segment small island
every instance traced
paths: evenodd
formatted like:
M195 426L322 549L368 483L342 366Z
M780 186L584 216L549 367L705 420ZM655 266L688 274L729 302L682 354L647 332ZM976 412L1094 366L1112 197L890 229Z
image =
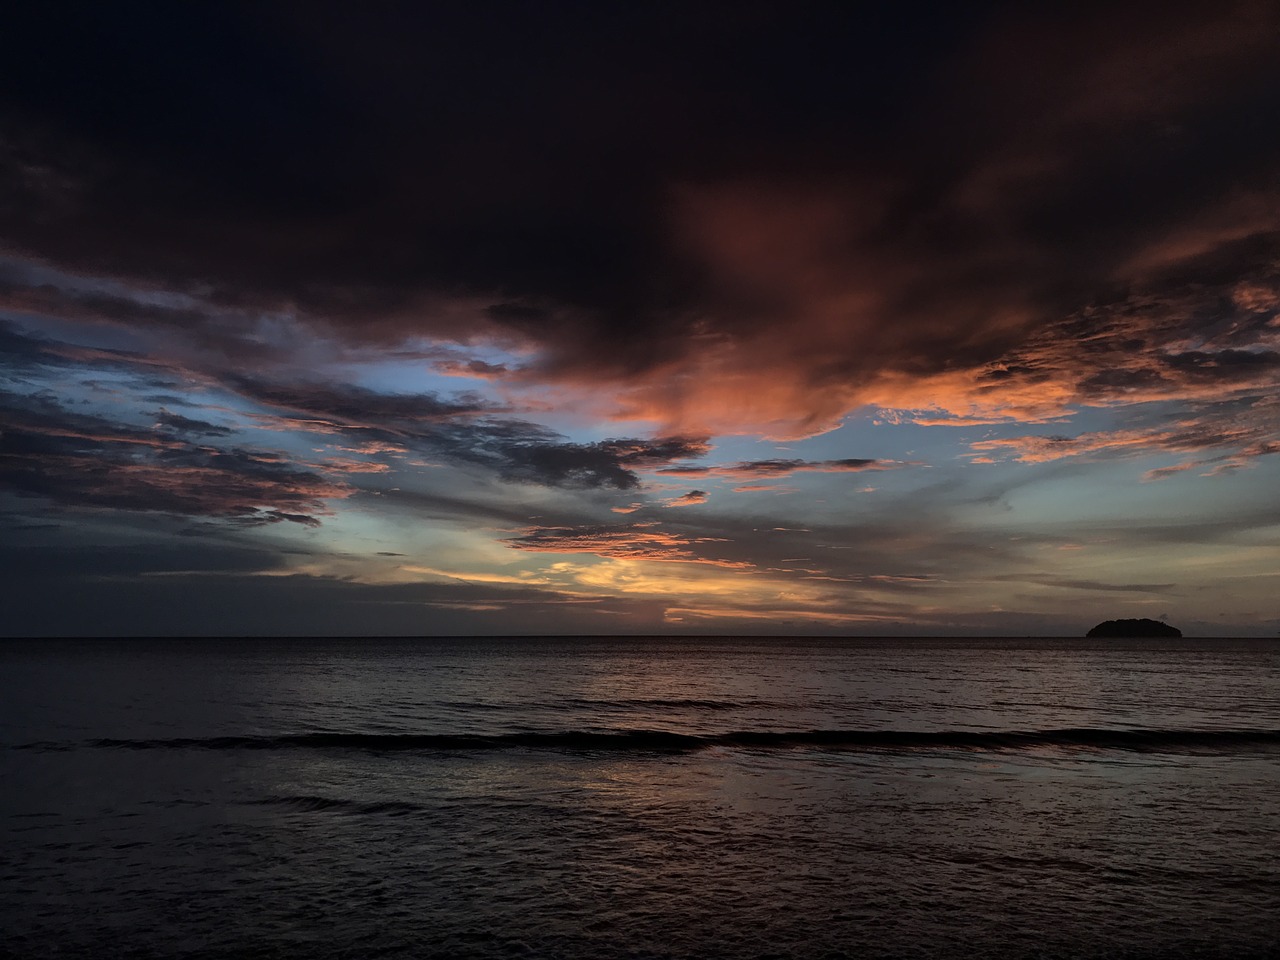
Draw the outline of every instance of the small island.
M1181 638L1182 634L1180 630L1164 622L1143 618L1138 619L1121 619L1104 621L1088 631L1086 638L1121 638L1140 637Z

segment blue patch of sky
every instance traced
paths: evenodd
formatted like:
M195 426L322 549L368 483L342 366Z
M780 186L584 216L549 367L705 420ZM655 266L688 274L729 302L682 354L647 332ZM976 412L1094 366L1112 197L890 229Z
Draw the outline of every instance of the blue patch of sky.
M339 365L338 370L348 383L385 394L403 394L436 393L446 395L462 392L482 392L487 384L482 379L446 375L433 369L431 359L415 357L408 359L379 359Z
M119 350L145 353L146 339L134 331L120 326L105 324L92 324L77 320L48 315L18 311L0 311L0 319L9 324L17 333L36 339L67 343L76 346L106 350Z

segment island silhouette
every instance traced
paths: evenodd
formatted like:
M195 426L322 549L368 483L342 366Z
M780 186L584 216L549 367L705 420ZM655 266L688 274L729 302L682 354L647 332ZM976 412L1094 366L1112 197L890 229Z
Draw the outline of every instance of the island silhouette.
M1086 638L1102 637L1148 637L1179 638L1183 636L1180 630L1164 622L1144 618L1108 620L1100 623L1088 631Z

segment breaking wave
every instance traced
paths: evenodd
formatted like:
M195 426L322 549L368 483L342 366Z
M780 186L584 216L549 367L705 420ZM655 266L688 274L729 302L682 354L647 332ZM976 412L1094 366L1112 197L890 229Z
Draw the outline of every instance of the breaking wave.
M495 735L339 732L146 739L97 739L75 742L21 744L14 749L68 750L86 747L137 750L326 750L456 752L511 750L578 752L684 753L715 748L762 749L808 749L883 752L937 750L984 752L1054 749L1083 751L1100 750L1154 753L1219 752L1280 748L1280 729L1135 729L1067 728L1023 731L927 731L871 730L747 731L703 735L647 730L535 732L518 732Z

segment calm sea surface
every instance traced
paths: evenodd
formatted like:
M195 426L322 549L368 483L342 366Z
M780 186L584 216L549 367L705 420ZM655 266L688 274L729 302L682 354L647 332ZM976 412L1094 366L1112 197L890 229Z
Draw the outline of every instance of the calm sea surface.
M641 639L0 641L0 956L609 958L886 957L1280 957L1280 641L842 640L645 638Z

